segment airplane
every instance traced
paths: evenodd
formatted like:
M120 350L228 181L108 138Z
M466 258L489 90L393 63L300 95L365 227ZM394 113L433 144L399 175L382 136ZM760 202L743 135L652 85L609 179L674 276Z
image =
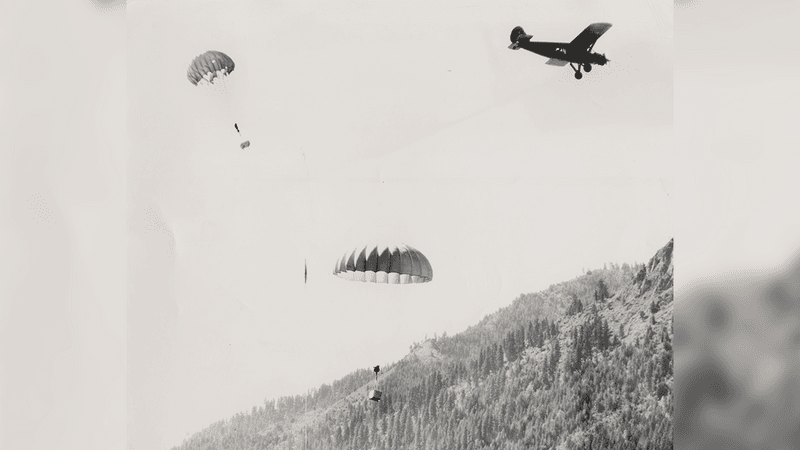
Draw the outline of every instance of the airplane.
M512 43L508 48L514 50L522 49L550 58L545 64L564 67L568 63L575 72L575 78L579 80L583 77L581 69L588 73L592 68L592 64L604 65L609 61L604 54L591 53L596 41L613 25L609 23L593 23L569 43L537 42L531 42L532 35L526 34L521 26L517 26L512 30L510 38Z

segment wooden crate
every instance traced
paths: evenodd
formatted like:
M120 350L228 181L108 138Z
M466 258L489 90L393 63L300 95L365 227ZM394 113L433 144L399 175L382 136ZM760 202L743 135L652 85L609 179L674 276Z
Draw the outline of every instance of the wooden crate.
M378 390L371 390L369 394L369 400L378 401L381 399L382 392Z

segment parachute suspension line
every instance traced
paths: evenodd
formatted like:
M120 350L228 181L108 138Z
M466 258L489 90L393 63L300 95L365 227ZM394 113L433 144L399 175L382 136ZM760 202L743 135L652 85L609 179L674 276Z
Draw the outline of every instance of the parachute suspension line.
M220 87L223 93L227 95L227 85L226 87L228 72L227 74L227 70L222 70L218 79L220 82Z
M212 84L216 93L217 97L224 107L226 113L231 120L232 114L230 103L229 105L230 100L227 95L227 91L225 87L225 84L227 76L226 71L220 71L218 76L212 80Z
M378 389L378 373L380 370L380 366L376 366L372 369L375 373L375 384L374 389L370 391L368 395L368 399L374 401L379 402L381 398L382 394Z
M229 106L225 100L224 92L220 87L219 78L215 78L210 81L203 79L198 84L199 87L206 92L218 109L226 119L230 121L232 119L232 115Z
M226 121L233 124L238 135L243 141L239 147L243 149L249 147L250 143L244 137L233 115L227 88L227 78L228 74L227 70L218 71L213 75L198 82L198 86L203 86L202 89L207 90L208 94L212 99L218 109L222 114Z
M227 87L227 81L228 73L225 68L217 79L220 81L219 88L222 93L226 99L229 99ZM240 138L244 140L240 145L242 149L246 148L250 146L249 140L245 139L237 123L234 119L234 126L236 131ZM233 114L229 112L229 119L233 121ZM226 106L230 108L230 104Z
M227 84L227 78L228 74L226 69L219 72L220 75L216 79L217 90L226 100L230 101L230 98L228 97ZM230 104L226 104L227 108L228 106L229 119L233 120L234 119L233 115L230 111ZM238 127L238 123L234 121L235 128L237 132L241 138L241 133Z

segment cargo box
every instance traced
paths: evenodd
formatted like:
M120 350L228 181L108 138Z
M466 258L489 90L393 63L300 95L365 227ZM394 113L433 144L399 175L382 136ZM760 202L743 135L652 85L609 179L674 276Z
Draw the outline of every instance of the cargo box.
M369 394L369 400L378 401L381 399L382 392L378 390L371 390Z

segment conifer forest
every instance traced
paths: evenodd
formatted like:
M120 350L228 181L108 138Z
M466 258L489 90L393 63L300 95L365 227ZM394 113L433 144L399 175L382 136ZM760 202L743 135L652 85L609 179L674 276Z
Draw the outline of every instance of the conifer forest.
M384 396L377 402L368 400L367 392L375 386L375 375L370 367L361 369L303 395L268 400L230 418L216 422L187 439L172 450L327 449L585 449L660 450L673 448L673 273L671 240L645 264L610 264L537 293L521 295L510 304L454 336L441 335L413 345L405 358L381 369L380 388Z

